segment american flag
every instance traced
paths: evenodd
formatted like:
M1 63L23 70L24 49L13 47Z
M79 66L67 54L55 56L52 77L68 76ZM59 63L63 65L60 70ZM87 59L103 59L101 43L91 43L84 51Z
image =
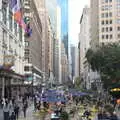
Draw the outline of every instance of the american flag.
M17 23L23 28L24 28L24 31L26 29L26 25L23 19L21 9L21 5L20 0L10 0L10 4L9 2L10 6L11 10L12 10L13 16Z

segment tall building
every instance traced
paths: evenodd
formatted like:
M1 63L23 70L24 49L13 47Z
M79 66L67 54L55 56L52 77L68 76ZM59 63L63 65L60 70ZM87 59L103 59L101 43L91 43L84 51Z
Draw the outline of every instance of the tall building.
M86 6L83 10L83 11L80 21L80 27L79 42L79 64L80 76L83 80L84 84L84 88L89 89L91 88L92 82L93 84L96 80L100 80L100 76L96 73L98 72L93 72L90 67L90 65L89 65L85 56L86 56L86 53L87 51L90 47L91 38L89 37L91 37L90 34L90 8L89 8ZM93 26L94 28L94 25Z
M45 5L48 12L48 14L50 18L52 30L52 32L56 34L57 26L57 0L45 0Z
M114 1L116 0L91 0L91 26L92 24L91 29L92 31L96 31L95 33L91 32L91 37L95 35L96 35L97 40L92 38L91 44L95 44L96 47L97 43L99 44L97 45L100 45L108 43L116 42L120 40L120 32L119 34L120 28L120 24L119 26L120 20L120 14L119 16L120 6L119 8L120 1L118 0Z
M98 35L99 31L99 18L98 14L99 10L99 6L98 2L99 4L99 0L91 0L90 3L90 26L91 24L90 28L90 32L91 30L90 35L91 39L91 43L90 43L92 48L95 49L99 44L99 33Z
M14 95L22 94L24 91L22 90L22 86L21 88L18 86L23 85L24 81L24 31L20 26L13 18L12 13L12 9L11 11L10 5L3 0L0 0L0 11L1 9L0 16L0 96L5 97L10 97ZM21 4L22 6L22 1Z
M61 37L63 41L64 36L68 34L68 0L57 0L59 7L60 5L61 11Z
M46 9L48 13L50 26L49 29L50 27L49 31L50 30L49 34L50 42L50 49L48 50L52 51L49 53L51 53L50 58L51 63L50 67L51 65L50 72L52 74L49 74L56 78L57 74L56 76L56 69L57 65L52 63L55 63L56 59L56 55L57 53L55 52L58 52L54 49L58 46L56 46L56 42L57 28L57 0L50 0L52 1L48 0L45 0L45 3ZM50 79L50 82L55 83L55 81L54 80L56 79L53 80ZM50 76L48 77L50 78Z
M43 6L38 6L36 5L41 5L41 1L37 2L39 1L29 0L25 0L24 3L24 16L25 18L30 20L30 26L32 29L32 33L31 37L25 37L25 67L24 67L26 79L25 83L29 84L33 83L33 85L38 85L42 84L43 80L44 72L42 68L44 66L42 66L43 64L42 57L43 51L45 55L45 53L42 48L43 34L43 27L42 22L40 18L39 11L39 7L43 8L41 7ZM45 66L45 63L44 64Z
M57 83L61 83L61 9L58 5L57 7L57 33L55 41L55 62L54 60L55 68L55 69L54 73L55 71L54 75L55 73L55 78Z
M61 11L61 40L63 41L65 48L65 50L68 58L68 50L69 52L68 47L68 1L70 0L57 0L59 7L60 5Z
M71 51L70 49L71 53L71 60L72 64L71 62L72 72L72 80L73 80L77 77L79 76L78 65L78 48L72 45L71 46Z
M61 79L62 82L60 83L64 84L68 82L68 74L69 76L68 71L68 63L67 56L65 52L65 48L63 42L61 44L61 75L62 81Z
M43 77L43 81L45 82L48 81L49 77L49 66L48 68L49 64L48 66L49 60L49 44L50 46L49 37L49 24L50 26L49 21L50 23L48 12L46 8L46 1L44 0L36 0L35 2L38 9L39 16L41 20L42 26L42 58L41 56L42 60L42 72L44 73Z

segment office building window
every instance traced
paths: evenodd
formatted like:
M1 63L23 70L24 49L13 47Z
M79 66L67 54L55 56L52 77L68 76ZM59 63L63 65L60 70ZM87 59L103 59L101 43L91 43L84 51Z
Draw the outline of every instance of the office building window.
M102 35L102 39L104 39L104 35Z
M13 29L12 28L12 18L13 16L11 11L9 11L9 28L12 32Z
M8 23L7 22L7 12L6 8L3 8L2 11L2 16L4 24Z
M116 30L120 31L120 26L116 28L118 29Z
M28 57L26 57L25 60L27 63L30 63L30 61Z
M111 40L113 37L111 33L110 38Z
M108 3L108 0L105 0L105 3Z
M108 27L106 27L106 32L108 32Z
M25 55L29 55L30 52L29 49L25 49Z
M16 37L17 35L17 24L15 20L14 22L14 28L15 32L14 30Z
M120 23L120 19L117 19L116 23L117 22L119 25Z
M4 29L2 30L3 38L2 36L3 40L3 43L6 43L7 41L7 33Z
M29 71L29 66L25 66L24 69L24 71Z
M29 45L29 41L25 41L25 47L28 47Z
M112 31L112 27L110 27L110 31Z
M109 15L109 17L112 17L112 12L110 12Z
M104 25L104 20L100 23L103 25Z
M102 28L102 32L104 32L104 28Z
M106 24L108 24L108 20L106 20Z
M108 13L106 13L106 17L108 17Z
M110 24L112 24L112 20L110 20Z
M19 25L19 39L21 42L23 37L22 34L22 29Z
M103 14L102 12L101 17L104 18L104 13Z
M120 38L120 34L118 34L118 38Z
M106 35L106 39L108 39L108 35Z

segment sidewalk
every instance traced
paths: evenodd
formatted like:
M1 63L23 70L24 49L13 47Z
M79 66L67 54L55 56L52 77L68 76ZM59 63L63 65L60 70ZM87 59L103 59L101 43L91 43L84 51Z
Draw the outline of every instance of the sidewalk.
M34 111L34 106L32 105L27 109L26 118L24 118L22 110L20 113L19 119L17 120L40 120L40 118L34 115L33 109Z
M1 107L0 110L0 120L3 120L3 111Z

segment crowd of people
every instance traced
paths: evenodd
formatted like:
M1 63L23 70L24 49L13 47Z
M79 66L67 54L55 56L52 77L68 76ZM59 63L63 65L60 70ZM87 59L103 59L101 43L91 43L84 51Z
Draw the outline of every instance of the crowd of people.
M3 116L4 120L18 120L20 112L23 112L24 117L26 117L26 113L28 106L28 100L29 100L27 96L25 95L23 96L19 96L16 100L16 98L9 99L5 98L2 99L0 103L1 105L2 110L3 108Z

